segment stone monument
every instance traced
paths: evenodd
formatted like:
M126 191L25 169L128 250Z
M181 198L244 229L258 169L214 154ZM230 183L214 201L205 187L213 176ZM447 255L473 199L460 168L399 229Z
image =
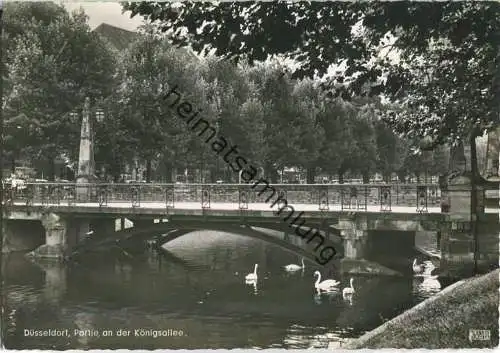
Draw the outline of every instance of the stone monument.
M499 168L500 138L500 126L492 131L488 133L486 170L485 176L487 180L496 181L500 181L499 172Z
M89 185L84 185L95 181L95 165L94 156L93 135L90 108L90 101L88 97L86 97L82 113L82 119L80 143L78 167L78 170L76 178L76 183L81 185L77 185L76 192L77 200L86 200L91 197Z

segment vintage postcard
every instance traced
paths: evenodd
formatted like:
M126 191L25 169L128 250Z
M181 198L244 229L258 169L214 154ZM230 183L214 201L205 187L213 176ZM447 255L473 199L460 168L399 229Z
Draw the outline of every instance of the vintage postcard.
M173 349L328 349L398 348L421 349L493 348L499 345L499 263L500 39L500 4L496 2L360 2L338 1L198 2L3 1L1 6L2 66L2 174L1 345L6 350Z

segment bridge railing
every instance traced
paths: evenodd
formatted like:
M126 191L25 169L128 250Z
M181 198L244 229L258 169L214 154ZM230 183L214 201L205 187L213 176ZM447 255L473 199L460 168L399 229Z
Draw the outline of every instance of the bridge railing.
M333 208L351 210L364 210L378 205L381 211L391 211L395 206L415 207L416 211L426 212L429 207L439 207L441 203L441 191L437 184L281 184L267 185L261 183L257 185L249 184L155 184L145 183L135 184L101 183L96 184L72 183L26 183L18 187L8 189L6 199L10 202L23 203L27 205L44 204L56 204L71 205L85 203L93 203L103 207L111 204L134 207L153 203L170 207L175 207L181 203L197 203L203 208L211 208L214 203L234 204L235 208L246 209L249 204L262 203L272 204L279 197L281 203L285 199L289 205L298 204L317 205L319 210L328 210Z

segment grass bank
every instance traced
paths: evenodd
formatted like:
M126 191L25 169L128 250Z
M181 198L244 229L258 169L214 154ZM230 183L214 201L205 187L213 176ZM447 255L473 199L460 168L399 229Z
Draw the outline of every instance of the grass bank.
M500 270L496 270L484 275L461 281L450 286L434 297L430 298L372 331L342 347L354 349L369 348L425 348L429 349L444 348L486 348L498 346L499 294L499 278ZM469 329L491 330L491 341L469 341Z

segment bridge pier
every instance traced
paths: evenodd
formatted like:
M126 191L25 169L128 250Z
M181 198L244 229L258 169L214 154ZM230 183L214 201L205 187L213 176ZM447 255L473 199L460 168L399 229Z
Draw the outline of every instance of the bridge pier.
M440 268L441 276L446 277L459 278L472 276L474 273L474 239L471 233L473 225L470 221L462 221L453 221L445 222L441 228L441 239L440 243L441 247L441 261Z
M85 219L64 218L57 214L53 213L43 214L41 218L41 223L45 231L45 243L41 245L27 255L37 258L45 258L62 260L70 253L74 246L81 241L89 230L89 220Z
M481 184L476 186L477 198L477 204L474 208L472 201L472 183L470 177L463 174L449 181L448 190L448 195L450 208L447 217L440 227L440 247L441 253L440 276L450 278L461 278L471 276L477 273L486 271L498 265L498 236L500 228L497 215L484 213L484 188Z
M395 271L376 262L367 260L369 249L369 233L370 225L366 216L362 214L357 214L352 216L344 216L339 218L338 229L340 229L342 238L344 243L344 257L341 261L341 272L349 274L362 274L369 275L373 274L380 275L401 276L400 272Z
M498 267L498 251L499 247L498 240L499 229L498 224L487 223L484 228L479 227L476 246L474 238L470 233L471 223L467 222L452 222L446 231L442 231L441 246L440 250L442 255L440 265L440 276L455 279L467 277L480 273L485 273Z
M43 226L45 230L45 243L28 254L36 258L44 258L63 259L65 254L66 236L67 225L65 220L55 213L44 214L41 220Z
M449 181L447 193L448 197L449 211L448 218L441 224L440 231L441 235L440 239L441 253L440 273L442 277L460 278L470 276L474 274L474 245L475 241L473 233L476 219L476 215L473 211L471 202L472 198L472 184L470 178L462 175Z

